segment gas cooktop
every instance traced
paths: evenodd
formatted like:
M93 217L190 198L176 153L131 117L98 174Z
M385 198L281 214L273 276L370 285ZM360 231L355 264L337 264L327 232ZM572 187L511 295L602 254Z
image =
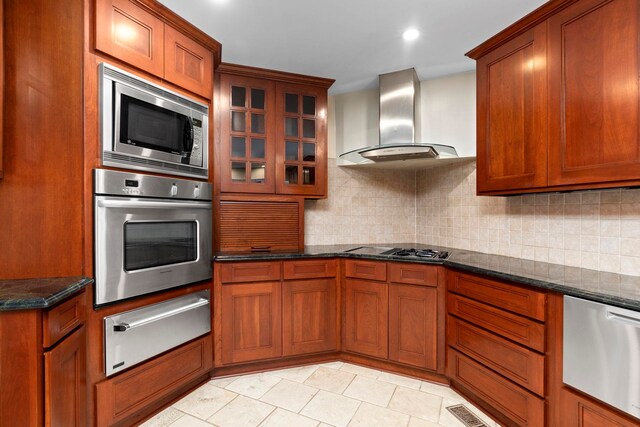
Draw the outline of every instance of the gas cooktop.
M350 253L368 255L382 255L402 257L417 259L446 259L449 253L445 251L438 251L428 248L414 249L416 248L394 248L370 246L363 246L344 251Z
M399 248L387 254L394 256L405 257L428 258L444 259L448 256L448 252L444 251L438 251L431 249L419 249L411 248L409 249Z

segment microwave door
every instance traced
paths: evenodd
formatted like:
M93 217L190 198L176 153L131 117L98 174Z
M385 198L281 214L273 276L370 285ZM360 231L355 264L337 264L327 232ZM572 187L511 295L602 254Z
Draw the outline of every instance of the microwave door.
M211 202L192 202L151 199L129 199L97 195L95 202L96 224L95 246L96 256L96 304L102 304L211 278Z
M132 155L146 157L150 156L149 150L153 150L153 157L159 160L175 163L181 163L190 135L185 130L187 124L191 124L191 110L178 104L138 89L115 82L114 128L114 143L116 151Z

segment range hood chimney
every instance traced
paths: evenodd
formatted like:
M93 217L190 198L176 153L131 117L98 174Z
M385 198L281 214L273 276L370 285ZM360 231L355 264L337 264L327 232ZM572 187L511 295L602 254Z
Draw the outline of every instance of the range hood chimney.
M374 163L423 159L448 159L459 158L454 147L421 142L420 111L420 83L414 68L379 75L379 144L343 153L340 158L347 161L352 165L362 165Z

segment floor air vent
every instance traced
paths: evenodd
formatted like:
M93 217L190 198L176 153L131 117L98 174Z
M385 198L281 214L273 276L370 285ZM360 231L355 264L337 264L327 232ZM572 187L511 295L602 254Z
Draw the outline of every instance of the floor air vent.
M474 414L470 411L462 404L450 406L445 408L450 412L467 427L489 427L485 423Z

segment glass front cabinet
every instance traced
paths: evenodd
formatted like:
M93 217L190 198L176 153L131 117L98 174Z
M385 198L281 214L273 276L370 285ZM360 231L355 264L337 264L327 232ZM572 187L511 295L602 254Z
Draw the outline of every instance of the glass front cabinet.
M257 193L291 195L299 195L310 198L325 198L327 193L327 90L333 81L227 64L220 65L220 143L217 149L221 193Z

